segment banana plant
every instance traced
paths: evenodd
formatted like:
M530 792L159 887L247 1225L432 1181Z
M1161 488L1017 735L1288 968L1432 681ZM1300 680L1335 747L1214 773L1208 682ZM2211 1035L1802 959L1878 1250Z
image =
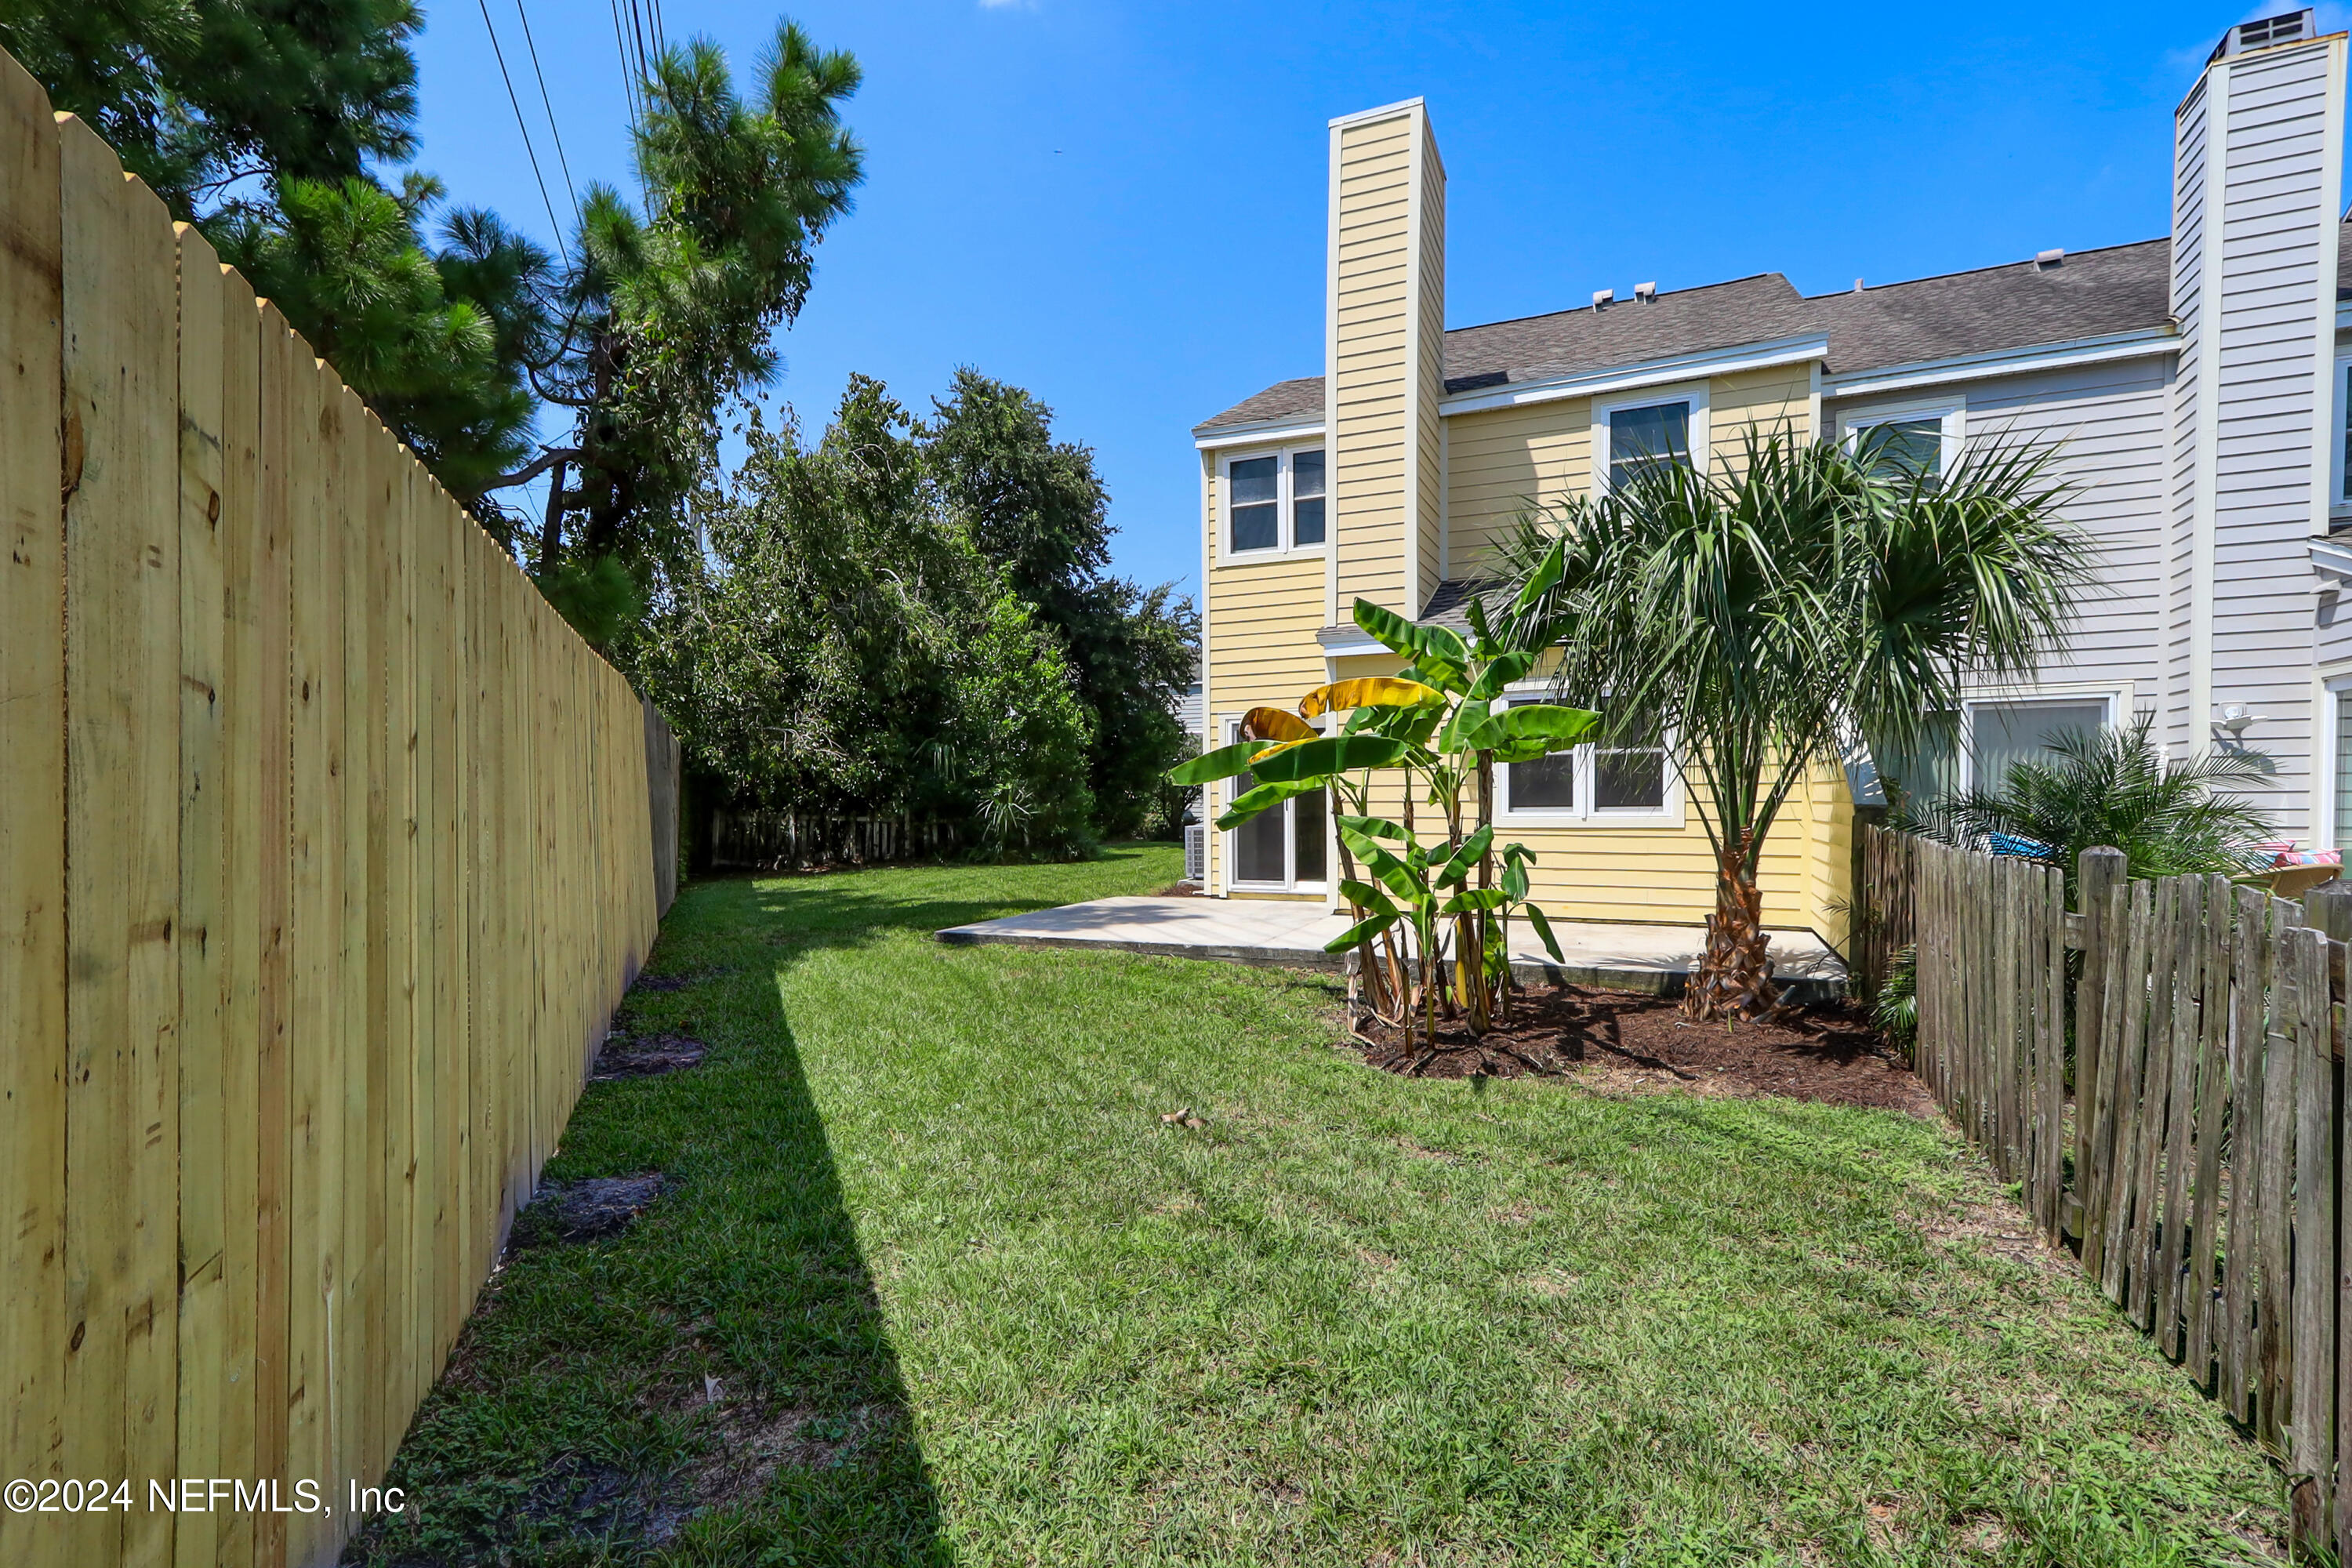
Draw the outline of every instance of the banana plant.
M1365 975L1380 973L1374 942L1387 942L1391 997L1410 1049L1417 998L1426 1037L1433 1038L1440 993L1450 1015L1458 1005L1475 1033L1489 1027L1509 987L1508 921L1519 910L1557 962L1562 955L1548 918L1529 898L1533 853L1517 843L1502 846L1498 883L1493 817L1493 767L1533 761L1583 742L1599 719L1592 711L1545 703L1497 708L1508 688L1527 679L1559 628L1542 620L1536 608L1561 572L1557 549L1497 621L1475 595L1467 606L1470 640L1448 627L1423 625L1360 598L1352 608L1356 625L1408 662L1401 675L1334 681L1307 693L1294 711L1261 706L1243 716L1238 742L1192 760L1170 773L1171 782L1190 786L1250 773L1251 784L1215 821L1226 832L1300 795L1328 790L1342 854L1341 892L1351 909L1351 926L1327 951L1358 950ZM1370 815L1373 775L1390 769L1404 773L1403 821ZM1444 843L1425 844L1412 819L1417 799L1443 812ZM1420 984L1409 984L1393 943L1405 931ZM1337 732L1326 733L1310 721L1348 715Z

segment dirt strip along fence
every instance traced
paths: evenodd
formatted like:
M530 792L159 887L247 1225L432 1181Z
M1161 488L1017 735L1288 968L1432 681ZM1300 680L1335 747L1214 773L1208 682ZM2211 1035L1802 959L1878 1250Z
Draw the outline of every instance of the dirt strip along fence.
M576 637L500 551L253 289L6 57L0 59L0 1480L32 1480L37 1511L0 1510L0 1563L17 1568L132 1563L328 1564L355 1523L348 1489L377 1483L451 1346L578 1093L593 1050L655 938L659 912L649 791L675 754L625 680Z
M1889 952L1916 945L1917 1071L1948 1114L2021 1194L2045 1238L2076 1249L2084 1274L2274 1456L2286 1474L2296 1540L2352 1552L2352 1271L2339 1221L2348 1206L2342 1050L2352 890L2330 885L2294 903L2217 875L2130 880L2116 850L2084 851L2071 910L2059 868L1950 848L1867 827L1861 902Z
M721 810L713 815L711 847L713 865L781 872L933 858L958 850L963 841L955 823L888 816L832 816L767 809Z

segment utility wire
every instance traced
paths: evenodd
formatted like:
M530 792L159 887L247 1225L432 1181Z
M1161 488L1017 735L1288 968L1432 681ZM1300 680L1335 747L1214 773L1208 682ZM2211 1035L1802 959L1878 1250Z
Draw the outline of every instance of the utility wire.
M491 22L486 0L478 0L492 46L494 56L505 83L530 162L561 253L569 266L569 258L560 220L557 216L537 158L530 130L505 62L494 26Z
M541 66L523 0L516 0L516 6L555 147L563 180L574 213L575 226L581 221L577 199L577 188L569 172L568 162L549 92Z

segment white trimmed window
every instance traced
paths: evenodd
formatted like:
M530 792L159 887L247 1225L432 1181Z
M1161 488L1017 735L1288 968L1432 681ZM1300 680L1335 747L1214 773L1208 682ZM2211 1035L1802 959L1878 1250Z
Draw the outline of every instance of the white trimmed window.
M1267 555L1323 549L1327 537L1327 481L1325 452L1318 447L1227 457L1221 463L1226 503L1226 549L1229 556Z
M2116 694L2096 692L2078 695L2055 694L1967 700L1963 704L1962 788L1997 789L2018 762L2049 759L2055 740L2069 733L2094 732L2116 722L2119 699Z
M1583 745L1529 763L1507 764L1496 770L1498 817L1528 825L1592 826L1679 823L1680 805L1663 742L1647 744ZM1554 700L1548 694L1509 697L1510 707Z
M1841 420L1843 436L1850 450L1865 453L1874 472L1901 480L1923 473L1933 482L1950 473L1959 461L1964 427L1964 409L1958 403L1932 403L1877 408L1848 415Z
M2340 677L2327 682L2326 750L2328 764L2323 799L2327 807L2328 826L2325 847L2341 849L2352 847L2352 677Z
M1329 853L1327 795L1320 790L1295 797L1261 814L1225 834L1225 881L1228 888L1246 891L1321 892L1327 885ZM1220 812L1254 786L1254 776L1246 772L1225 782ZM1229 718L1223 724L1225 745L1239 742L1239 718Z
M1662 462L1691 466L1708 450L1707 399L1704 386L1683 388L1658 388L1594 404L1591 428L1593 488L1596 495L1616 487L1644 468Z

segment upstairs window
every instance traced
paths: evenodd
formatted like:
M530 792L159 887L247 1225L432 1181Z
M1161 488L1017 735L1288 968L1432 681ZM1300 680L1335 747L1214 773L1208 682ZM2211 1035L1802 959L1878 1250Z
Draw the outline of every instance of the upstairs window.
M1844 420L1844 434L1848 446L1874 476L1900 484L1921 479L1932 489L1957 462L1959 449L1961 412L1958 406L1920 408L1916 406L1903 410L1856 415Z
M1325 542L1327 487L1325 453L1315 447L1229 458L1223 466L1228 517L1228 553L1237 555L1320 548Z
M1657 404L1612 408L1607 414L1609 485L1614 489L1648 468L1663 464L1691 464L1690 405L1686 399Z

